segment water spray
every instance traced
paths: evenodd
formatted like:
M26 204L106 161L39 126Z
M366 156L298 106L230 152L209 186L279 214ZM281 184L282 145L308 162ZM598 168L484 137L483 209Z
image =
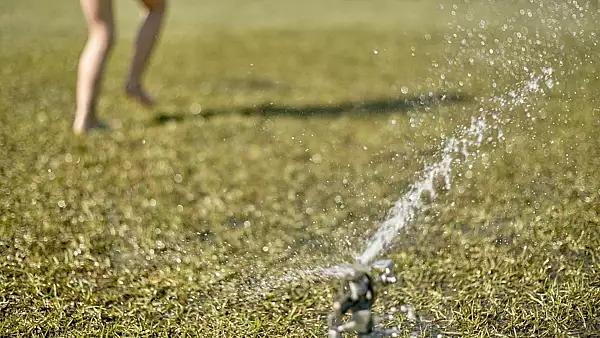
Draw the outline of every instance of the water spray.
M533 59L540 59L538 64L521 64L522 60L507 59L507 65L519 65L515 69L525 72L510 73L519 80L515 87L498 95L482 99L482 106L478 109L479 115L472 117L470 124L459 126L450 136L443 139L439 154L441 159L425 167L415 182L409 186L407 193L395 203L387 218L367 242L366 247L360 256L356 257L356 264L340 265L324 269L316 269L308 272L336 278L340 280L340 286L337 294L334 298L332 311L327 318L329 338L341 338L344 334L353 333L361 337L399 336L399 332L393 329L379 329L375 327L375 316L372 310L379 288L395 283L396 279L392 274L392 260L380 260L370 264L389 248L397 235L413 221L419 213L428 208L428 204L421 197L425 192L434 200L436 196L436 184L442 180L446 190L450 190L452 186L451 178L457 165L466 167L470 170L479 156L482 145L505 141L503 127L514 119L514 114L505 114L521 106L529 120L534 121L530 111L535 105L538 97L559 84L555 79L555 67L562 68L563 62L556 64L545 62L541 55L547 54L535 52ZM507 56L512 57L503 49L507 46L506 42L495 50L490 48L486 57L486 62L502 64ZM571 13L569 8L557 3L556 7L551 7L551 14L561 13L565 17L571 17L561 12ZM553 26L556 21L548 20L546 22L551 32L549 39L556 39L555 31L562 28ZM525 52L525 46L518 45L521 40L513 40L511 36L508 40L508 46L514 43L515 47ZM342 318L351 313L351 320L342 324ZM464 55L473 55L472 49L464 49ZM596 37L593 33L589 38L596 44ZM576 9L581 12L578 3L574 2ZM581 34L581 31L574 31L572 35ZM454 34L455 40L463 36ZM451 36L449 42L453 42ZM469 57L471 64L473 59Z

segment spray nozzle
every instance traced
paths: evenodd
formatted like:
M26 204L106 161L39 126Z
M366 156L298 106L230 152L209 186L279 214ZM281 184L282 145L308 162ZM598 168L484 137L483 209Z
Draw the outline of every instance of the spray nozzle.
M374 302L378 284L386 285L391 284L396 282L396 277L392 275L393 262L390 260L378 260L370 266L359 264L350 266L351 271L346 277L342 284L340 292L334 300L333 312L328 315L329 338L341 338L343 332L353 331L362 336L370 334L375 331L373 314L371 310ZM341 319L348 312L352 313L352 318L349 323L342 324ZM374 279L373 272L379 273L379 277Z
M373 263L372 268L377 271L381 273L380 278L382 283L387 284L392 284L397 282L397 278L396 277L392 275L393 262L390 260L380 260Z

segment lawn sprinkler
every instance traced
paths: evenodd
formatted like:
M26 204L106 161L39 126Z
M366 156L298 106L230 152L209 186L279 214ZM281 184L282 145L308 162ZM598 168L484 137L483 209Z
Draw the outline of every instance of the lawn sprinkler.
M393 276L391 271L393 264L391 260L381 260L374 263L369 267L363 264L356 264L345 266L349 272L341 281L341 286L335 299L333 305L333 311L328 316L329 338L341 338L343 333L349 333L353 332L362 338L378 336L394 336L393 332L376 330L374 316L371 310L380 287L395 283L397 279ZM341 321L342 317L349 312L353 313L350 321L342 324Z

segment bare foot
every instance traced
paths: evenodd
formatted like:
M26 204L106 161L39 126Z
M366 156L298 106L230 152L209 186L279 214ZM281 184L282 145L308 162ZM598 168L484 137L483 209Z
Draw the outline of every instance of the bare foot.
M76 135L80 135L88 132L94 130L110 130L110 129L107 124L104 123L98 120L94 119L95 120L81 122L76 120L73 125L73 131Z
M138 85L132 85L128 84L125 88L126 94L131 98L137 101L143 105L146 106L150 106L154 105L154 102L150 95L140 86Z

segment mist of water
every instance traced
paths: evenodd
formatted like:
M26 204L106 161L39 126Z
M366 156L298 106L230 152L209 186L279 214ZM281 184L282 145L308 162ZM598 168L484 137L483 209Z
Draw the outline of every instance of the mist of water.
M452 189L453 171L471 168L481 153L482 146L487 143L500 144L504 139L503 127L510 122L519 107L525 114L524 119L534 124L538 101L559 84L567 81L567 77L579 71L578 67L593 63L591 47L597 46L597 34L588 26L598 18L598 9L589 1L561 1L522 1L523 8L515 13L502 13L502 6L490 6L494 20L484 19L476 20L473 12L466 10L467 19L476 24L469 28L457 23L450 24L457 32L445 36L448 43L462 46L458 53L446 57L448 69L437 69L442 79L446 78L445 73L466 73L465 81L459 81L461 86L475 77L470 71L484 69L490 74L479 74L489 79L489 86L493 94L481 100L481 105L469 125L457 128L450 137L444 140L437 156L440 160L426 166L416 180L390 210L389 215L367 242L364 251L356 258L360 263L369 264L387 249L402 230L415 220L419 213L429 207L428 201L435 199L438 188L435 183L443 180L446 190ZM577 56L567 49L565 41L578 45L584 52ZM507 79L518 81L512 88L500 88L497 84ZM456 5L452 5L452 15L456 15L460 8ZM487 32L491 28L503 33Z
M397 237L409 226L417 221L420 215L433 206L440 194L455 189L453 179L470 171L480 158L486 155L484 150L489 145L496 147L506 141L505 127L515 120L525 121L531 124L535 123L537 115L543 108L538 102L550 92L567 97L571 94L564 89L564 83L581 67L592 64L595 59L591 57L598 42L596 33L588 28L598 19L598 10L588 1L581 3L574 1L563 2L539 0L522 1L523 8L514 13L502 13L503 7L490 2L488 17L479 19L467 4L463 13L471 24L466 28L464 21L458 20L449 24L450 30L444 37L449 46L447 55L440 56L444 61L434 61L435 70L426 76L437 76L439 80L427 81L437 88L448 86L451 76L460 88L464 88L476 81L487 81L487 95L479 98L479 105L474 108L470 122L454 129L449 136L442 138L437 152L417 175L415 181L407 187L407 191L396 201L386 217L368 239L356 258L359 263L369 264L391 249ZM297 269L286 274L281 280L286 282L318 276L322 278L340 278L352 271L347 266L329 261L329 267L315 267L305 270ZM570 42L578 45L579 54L573 54L567 47ZM458 16L462 8L454 4L450 9L453 15Z
M471 169L475 160L482 154L479 150L484 143L503 141L504 137L502 127L508 120L502 118L502 107L509 106L513 108L528 103L533 96L544 93L544 87L551 88L553 83L551 68L543 68L540 75L531 72L529 80L525 81L502 97L493 97L489 101L500 104L497 108L486 109L481 106L478 116L472 118L469 126L461 126L448 138L444 140L441 149L440 160L426 166L417 180L410 187L407 193L395 203L389 213L389 217L383 222L378 230L369 240L364 251L357 259L360 264L370 264L392 243L395 238L410 222L414 220L417 214L429 206L427 201L434 200L437 196L438 188L435 183L443 180L445 191L451 190L453 168L461 166Z

